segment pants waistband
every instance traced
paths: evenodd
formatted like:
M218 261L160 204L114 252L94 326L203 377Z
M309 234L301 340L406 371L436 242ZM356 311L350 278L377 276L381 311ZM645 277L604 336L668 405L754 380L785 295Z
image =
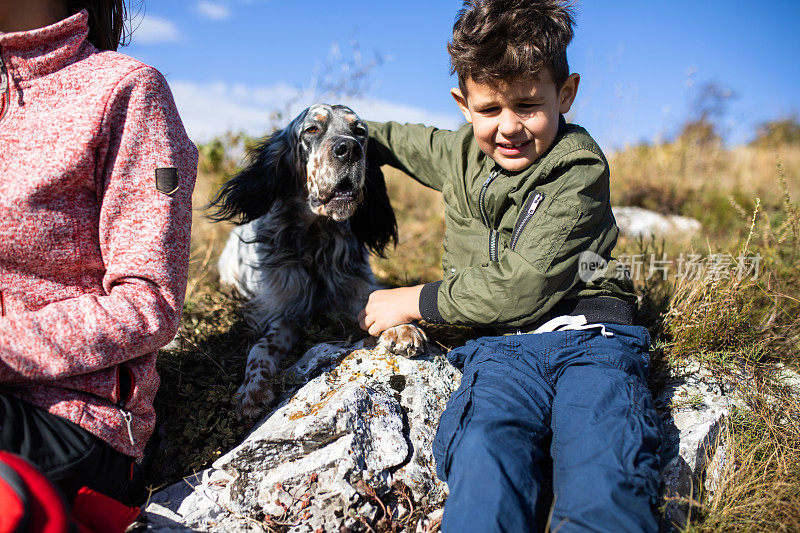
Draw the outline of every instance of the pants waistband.
M496 328L492 331L497 335L521 334L533 332L543 324L556 317L565 315L572 316L585 315L587 324L602 323L624 325L635 325L635 305L614 297L604 296L597 296L588 298L564 300L559 301L549 312L535 322L516 328Z

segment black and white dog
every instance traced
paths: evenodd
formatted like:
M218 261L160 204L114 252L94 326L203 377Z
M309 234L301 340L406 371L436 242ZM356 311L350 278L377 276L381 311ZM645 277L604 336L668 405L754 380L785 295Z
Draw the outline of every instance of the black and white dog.
M355 318L377 286L368 262L368 250L381 256L385 247L397 238L397 227L380 168L367 164L367 126L350 108L340 105L317 104L305 110L284 129L273 134L251 152L248 167L224 184L211 203L214 220L231 220L239 224L231 233L218 263L221 281L231 285L248 300L245 310L246 319L261 336L249 352L244 381L238 391L237 414L240 418L257 416L275 398L270 380L278 371L280 363L297 341L301 331L315 313L330 310L346 313ZM383 332L378 343L398 355L413 356L424 350L427 340L423 331L413 324L403 324Z

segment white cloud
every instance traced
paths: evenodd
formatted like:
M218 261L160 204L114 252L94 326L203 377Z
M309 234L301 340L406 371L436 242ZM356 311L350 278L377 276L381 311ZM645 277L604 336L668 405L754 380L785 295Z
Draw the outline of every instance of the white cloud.
M182 38L176 25L171 21L165 18L150 15L146 15L138 24L134 23L134 29L132 35L132 41L137 44L158 44L176 42Z
M204 0L197 3L196 8L200 14L210 19L216 20L220 20L229 18L231 14L230 9L226 6L215 2Z
M170 83L182 120L191 139L196 142L204 142L227 132L243 132L255 136L262 136L275 127L281 127L297 114L316 100L310 91L293 87L283 82L268 86L252 86L224 83L200 83L174 80ZM463 121L457 112L450 114L431 112L421 108L367 97L336 99L336 103L341 103L351 106L362 118L380 121L395 120L401 122L421 123L446 128L457 128ZM276 119L276 113L283 114L282 119Z

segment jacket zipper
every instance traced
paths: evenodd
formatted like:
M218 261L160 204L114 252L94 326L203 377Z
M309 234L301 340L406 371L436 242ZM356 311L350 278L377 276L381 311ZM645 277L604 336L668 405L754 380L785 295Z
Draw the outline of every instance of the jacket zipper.
M121 365L117 365L116 369L117 379L117 388L119 399L116 406L120 412L124 421L125 421L129 439L132 445L136 446L132 429L132 416L131 412L125 409L125 405L130 399L133 394L135 384L133 380L133 375L127 368L126 371L130 380L130 387L125 398L122 398L121 381L120 375L121 369Z
M0 120L2 120L6 114L10 104L9 80L7 68L2 56L2 51L0 48Z
M499 261L499 233L491 226L484 203L487 190L492 181L499 175L499 170L495 169L490 174L483 184L479 197L479 208L483 222L489 230L489 255L491 261Z
M515 226L510 243L510 249L514 249L523 230L533 216L545 197L545 194L537 192L528 202L527 208L524 211L523 217L519 220Z
M132 445L136 446L132 428L132 413L125 409L125 404L129 401L133 394L134 386L133 382L132 382L130 391L125 399L120 397L117 403L113 403L112 399L89 392L85 393L104 402L112 403L116 409L120 412L121 416L125 422L129 439ZM117 391L120 392L120 381L119 374L120 368L117 364ZM132 380L133 376L129 373Z
M0 316L5 316L5 306L4 299L2 291L0 291Z

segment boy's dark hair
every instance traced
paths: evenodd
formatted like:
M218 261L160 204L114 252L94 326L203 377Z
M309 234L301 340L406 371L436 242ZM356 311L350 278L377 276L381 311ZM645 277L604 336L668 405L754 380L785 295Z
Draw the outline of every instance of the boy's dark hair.
M127 14L125 0L67 0L67 8L70 14L74 14L85 8L89 15L89 34L88 39L98 50L109 50L116 51L119 46L124 44L129 34L126 30L125 25Z
M479 83L491 83L523 77L535 77L544 69L549 69L557 88L561 87L570 74L565 50L573 38L573 0L465 0L453 28L453 40L446 45L451 58L451 73L457 73L460 90L466 95L465 82L469 77Z

